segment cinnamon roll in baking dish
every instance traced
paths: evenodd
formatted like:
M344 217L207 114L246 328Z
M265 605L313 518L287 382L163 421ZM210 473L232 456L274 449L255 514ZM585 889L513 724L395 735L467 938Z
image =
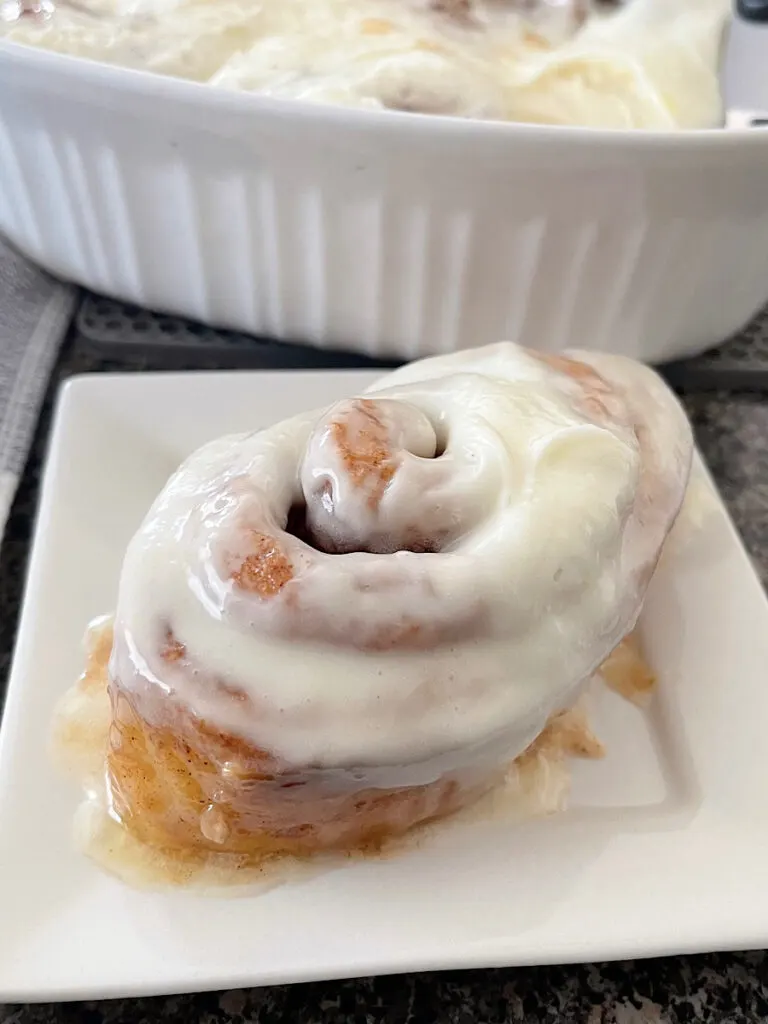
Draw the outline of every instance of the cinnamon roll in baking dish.
M170 480L128 548L123 567L108 672L111 719L106 755L110 811L135 838L154 847L221 851L255 856L374 846L418 824L456 811L487 791L577 698L584 684L634 629L649 580L684 497L692 450L690 429L677 401L652 371L619 357L584 353L545 357L506 343L412 364L387 376L367 393L258 432L215 440L190 457Z

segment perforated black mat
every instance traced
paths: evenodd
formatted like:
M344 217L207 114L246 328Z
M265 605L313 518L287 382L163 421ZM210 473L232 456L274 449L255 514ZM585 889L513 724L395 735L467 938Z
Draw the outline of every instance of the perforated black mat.
M290 344L206 326L199 323L149 311L85 292L76 316L75 327L79 344L105 358L145 358L153 364L168 367L196 367L292 369L388 367L398 363L372 359L352 352L320 350L306 345ZM660 369L670 382L681 389L740 389L768 391L768 311L767 307L748 327L720 347L694 359L665 364Z
M320 350L306 345L285 343L226 330L220 330L195 322L150 311L86 293L77 312L75 326L81 343L108 359L123 356L151 357L153 362L162 361L169 366L209 365L211 361L222 368L296 369L386 367L397 365L396 361L374 360L352 352Z

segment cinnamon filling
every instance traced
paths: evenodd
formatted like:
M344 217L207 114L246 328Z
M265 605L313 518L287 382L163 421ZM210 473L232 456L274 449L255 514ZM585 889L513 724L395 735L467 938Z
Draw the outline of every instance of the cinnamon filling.
M285 555L276 539L267 535L254 532L252 536L253 551L248 554L237 569L231 573L231 578L239 588L267 599L277 594L293 577L293 569L290 562Z

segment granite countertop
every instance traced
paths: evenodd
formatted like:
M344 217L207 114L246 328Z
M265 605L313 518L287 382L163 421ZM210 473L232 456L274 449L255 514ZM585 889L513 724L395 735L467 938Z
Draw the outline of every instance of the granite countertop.
M588 1024L655 1024L685 1022L768 1022L768 952L678 957L610 964L443 973L311 984L222 993L96 1003L0 1007L0 1024L63 1022L140 1024L144 1022L230 1024L256 1020L265 1024L412 1024L505 1024L509 1022L584 1022ZM744 392L736 394L700 393L683 396L700 446L763 579L768 584L768 397ZM0 552L0 680L6 678L20 600L40 470L50 419L50 395ZM70 343L62 353L50 394L61 379L75 372L144 368L140 362L109 363L85 355ZM731 356L742 357L747 347L768 365L768 328L765 321L731 349Z

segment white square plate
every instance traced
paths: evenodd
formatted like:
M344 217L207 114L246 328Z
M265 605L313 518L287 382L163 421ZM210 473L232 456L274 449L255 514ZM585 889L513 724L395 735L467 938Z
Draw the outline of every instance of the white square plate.
M371 374L326 372L92 377L71 381L62 394L46 473L26 598L0 739L0 1001L158 993L428 969L575 961L768 946L768 602L719 500L694 543L673 548L655 579L643 624L648 655L661 676L660 688L647 715L605 692L597 709L596 730L609 748L606 761L575 764L571 810L557 816L516 825L493 820L448 830L400 856L358 863L248 898L208 898L184 892L136 893L101 873L71 846L71 820L80 795L48 765L46 746L52 707L82 668L81 638L87 620L112 608L124 546L169 472L198 444L227 431L250 429L358 390L370 383Z

